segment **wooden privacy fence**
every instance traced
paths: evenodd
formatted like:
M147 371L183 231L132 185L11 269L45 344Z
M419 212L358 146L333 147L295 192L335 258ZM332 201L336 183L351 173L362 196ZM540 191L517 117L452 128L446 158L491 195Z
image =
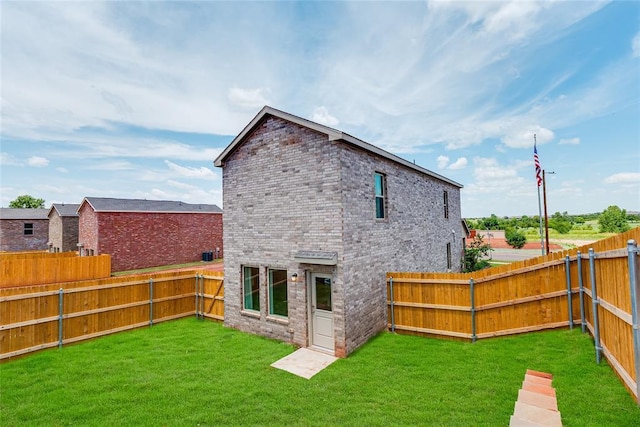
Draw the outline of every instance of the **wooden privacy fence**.
M387 274L388 310L389 327L392 331L419 335L442 336L471 340L562 327L581 327L583 332L588 330L594 338L597 363L603 354L639 404L640 400L640 337L638 314L640 303L640 265L636 241L640 239L640 227L625 233L579 248L472 273L417 273L395 272Z
M95 280L25 287L0 289L0 360L47 348L54 347L109 334L195 314L200 318L223 320L224 313L223 300L223 276L210 276L194 270L187 272L159 273L147 275L126 276Z
M55 283L105 278L111 276L111 255L86 256L80 257L74 252L51 253L47 252L14 252L12 253L0 253L0 288L19 286Z

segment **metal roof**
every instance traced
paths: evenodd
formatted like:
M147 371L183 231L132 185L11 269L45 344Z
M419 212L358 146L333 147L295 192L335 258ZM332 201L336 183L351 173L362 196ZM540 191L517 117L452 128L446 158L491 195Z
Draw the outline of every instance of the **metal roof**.
M462 189L463 185L399 157L373 145L340 131L268 106L264 106L248 125L244 128L215 160L214 165L218 167L223 167L225 161L254 129L262 120L267 114L285 120L289 121L327 135L327 141L340 141L360 148L368 152L373 153L411 169L458 187Z
M299 250L294 255L294 259L300 263L322 265L337 265L337 252L320 251L306 250Z
M78 216L77 211L81 204L72 204L58 203L54 203L49 210L48 215L55 209L60 217L67 217Z
M111 198L85 197L81 205L88 202L96 212L143 212L166 213L222 213L222 211L217 205L205 204L191 204L179 201L146 200L142 199L125 199Z
M48 215L49 209L16 208L0 208L0 219L19 220L48 220Z

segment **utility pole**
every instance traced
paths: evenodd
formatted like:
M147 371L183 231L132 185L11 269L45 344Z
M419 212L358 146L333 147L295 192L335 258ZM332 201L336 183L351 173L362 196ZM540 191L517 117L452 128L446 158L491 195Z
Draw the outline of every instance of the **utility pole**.
M544 206L544 216L545 230L546 248L546 252L547 256L550 252L549 245L549 239L548 216L547 209L546 186L545 171L543 168L542 173L543 194ZM549 172L549 174L555 174L555 172Z

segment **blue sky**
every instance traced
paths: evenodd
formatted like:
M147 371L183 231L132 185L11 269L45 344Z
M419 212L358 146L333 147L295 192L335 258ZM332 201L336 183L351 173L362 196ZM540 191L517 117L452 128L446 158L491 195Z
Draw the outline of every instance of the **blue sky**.
M161 199L222 205L221 172L212 161L265 104L337 128L463 184L462 213L466 217L538 214L538 204L533 162L533 133L537 134L539 156L544 170L556 172L547 176L548 212L597 213L614 204L631 211L640 211L640 2L555 1L551 2L42 2L1 2L1 146L0 205L5 207L20 194L29 194L53 202L78 203L86 196Z

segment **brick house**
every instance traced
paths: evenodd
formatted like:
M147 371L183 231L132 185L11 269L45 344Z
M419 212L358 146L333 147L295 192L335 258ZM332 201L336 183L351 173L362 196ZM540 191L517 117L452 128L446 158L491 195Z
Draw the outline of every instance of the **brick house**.
M48 213L49 223L49 239L48 243L50 252L65 252L78 250L78 238L79 216L77 212L79 204L62 204L53 203Z
M79 242L81 253L87 255L110 254L112 258L112 271L121 271L156 266L191 262L201 260L204 252L213 252L215 257L223 257L222 230L222 211L217 205L199 204L192 204L176 201L166 201L86 197L78 207L79 221Z
M0 208L0 251L31 251L46 250L48 247L48 209L14 208Z
M318 348L343 358L387 326L387 310L385 276L387 271L460 271L464 236L460 204L460 184L423 168L342 132L269 107L264 107L213 163L223 169L224 239L225 247L225 325L307 347Z

